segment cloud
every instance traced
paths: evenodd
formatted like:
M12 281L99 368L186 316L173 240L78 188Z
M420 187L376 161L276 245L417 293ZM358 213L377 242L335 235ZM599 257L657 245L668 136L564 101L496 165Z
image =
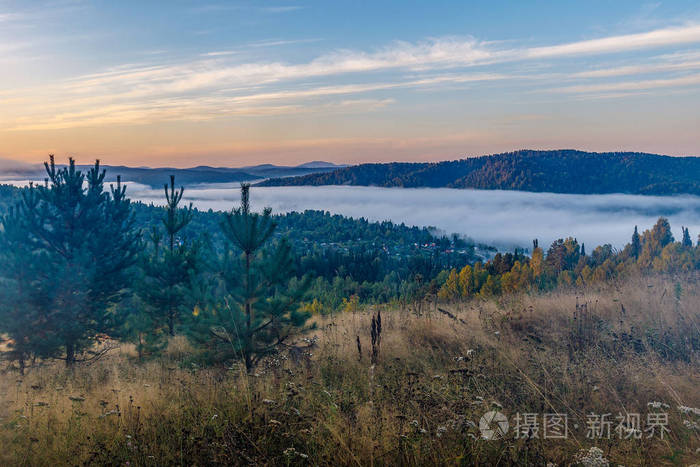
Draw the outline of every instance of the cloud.
M262 11L269 13L277 14L280 13L285 13L299 10L304 8L304 7L296 5L297 6L278 6L264 7L263 6Z
M0 117L0 124L4 131L55 129L104 124L139 124L157 121L186 120L198 121L232 115L272 115L301 112L301 106L321 110L339 103L314 101L355 94L359 97L350 100L374 99L378 101L397 98L393 96L359 96L363 94L400 89L434 88L447 85L493 81L539 81L547 84L547 89L562 93L621 92L662 87L684 87L698 85L697 76L665 76L651 80L609 83L587 83L568 86L551 86L554 80L570 79L591 80L647 73L678 73L698 69L700 60L690 56L670 58L663 63L641 63L569 74L561 73L546 74L485 71L487 66L528 63L542 64L544 60L583 55L610 53L700 42L700 25L688 24L684 26L534 48L513 48L512 43L486 42L470 37L443 37L414 42L396 41L370 51L338 49L304 62L292 63L269 61L242 62L234 50L212 50L192 60L172 63L131 63L32 89L6 89L0 93L5 110ZM278 40L249 44L253 47L265 47L297 42ZM347 77L356 77L357 83L327 84L327 80L347 81Z
M700 68L700 60L694 60L685 62L646 64L633 65L593 70L584 72L573 73L569 77L576 78L605 78L629 75L649 74L650 73L677 71L688 71Z
M700 24L690 24L682 27L659 29L643 33L613 36L605 38L587 40L552 46L530 48L525 51L523 58L552 58L570 56L613 53L675 45L682 45L700 42Z
M201 54L202 56L209 57L216 57L233 55L239 53L238 51L226 50L228 51L214 51Z
M695 74L676 78L662 79L639 80L610 83L580 85L568 86L550 90L554 92L573 93L592 93L622 91L634 91L673 87L679 87L692 86L700 84L700 74Z

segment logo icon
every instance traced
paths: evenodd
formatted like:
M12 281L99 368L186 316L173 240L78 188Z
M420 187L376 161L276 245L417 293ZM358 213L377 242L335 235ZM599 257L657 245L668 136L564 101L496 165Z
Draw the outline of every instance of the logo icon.
M509 423L507 417L503 414L497 411L489 411L482 416L479 422L479 427L483 439L488 440L494 440L502 438L507 432L509 428Z

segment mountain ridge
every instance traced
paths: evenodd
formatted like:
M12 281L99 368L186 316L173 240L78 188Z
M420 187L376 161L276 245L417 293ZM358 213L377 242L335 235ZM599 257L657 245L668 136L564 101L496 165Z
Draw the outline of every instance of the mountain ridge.
M123 181L143 184L156 188L161 187L169 181L170 175L175 175L177 185L213 183L227 183L252 182L271 177L281 178L292 176L300 176L334 170L342 166L320 161L313 161L295 166L281 166L270 164L263 164L238 168L232 167L216 167L204 165L187 168L161 167L133 167L122 165L100 165L106 172L106 182L114 182L119 175ZM44 180L46 174L42 164L0 169L0 181L21 178L38 181ZM93 165L81 164L76 167L81 170L88 170Z
M524 150L439 162L400 162L363 164L346 167L323 173L281 179L273 178L255 184L261 186L347 185L416 188L446 188L512 190L580 194L623 193L653 195L686 194L700 195L700 158L695 156L677 157L635 152L589 152L570 149L557 150Z

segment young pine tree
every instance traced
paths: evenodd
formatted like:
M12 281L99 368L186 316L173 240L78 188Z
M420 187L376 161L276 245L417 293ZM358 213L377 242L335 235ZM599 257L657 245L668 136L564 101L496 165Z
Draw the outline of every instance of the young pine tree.
M166 201L166 211L161 220L164 231L164 236L156 226L151 230L150 245L142 259L142 267L143 275L138 294L148 313L149 317L140 317L135 329L140 329L144 326L154 334L150 339L164 330L171 336L175 335L176 326L180 323L183 310L188 308L188 291L191 279L197 268L197 245L193 243L189 244L179 240L177 236L191 221L194 212L191 204L185 209L179 207L184 191L182 186L178 191L175 187L174 176L170 176L170 185L164 185Z
M18 362L20 374L24 374L28 360L38 357L50 356L53 350L50 346L46 348L46 325L49 309L42 293L38 293L37 281L48 280L41 267L43 263L33 256L31 244L26 241L27 231L20 205L10 209L0 220L2 227L0 238L0 335L6 336L7 350L4 355L10 360Z
M27 308L26 325L35 334L27 340L17 339L13 345L22 346L28 342L29 346L20 351L21 355L50 356L58 357L62 354L67 366L71 366L82 352L90 348L98 334L117 332L123 317L116 313L113 305L120 301L130 284L129 268L135 263L140 236L135 230L130 203L119 180L107 193L104 189L105 170L100 170L99 161L86 173L77 170L72 158L67 167L57 168L52 155L45 165L48 177L44 185L31 186L23 192L23 199L17 211L4 219L5 226L12 222L22 226L25 235L18 235L12 228L3 230L3 247L16 251L11 255L3 255L2 274L12 282L11 293L16 295L18 304ZM3 307L2 314L8 313L8 309Z
M206 349L207 359L218 361L241 359L249 372L265 356L276 351L291 336L305 326L310 314L302 308L303 297L310 284L308 278L297 280L294 276L294 264L290 246L286 241L280 241L272 248L266 248L276 227L269 208L260 213L251 212L249 202L249 185L242 185L241 190L241 206L226 215L220 226L227 240L228 248L223 254L221 272L221 295L216 305L205 310L198 311L191 329L191 338Z

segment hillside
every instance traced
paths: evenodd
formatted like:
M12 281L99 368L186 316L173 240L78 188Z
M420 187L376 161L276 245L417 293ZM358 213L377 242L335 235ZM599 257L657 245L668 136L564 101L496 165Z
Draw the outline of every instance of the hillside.
M586 194L621 193L657 195L680 194L700 194L700 157L673 157L642 153L621 152L595 153L572 150L535 151L522 150L515 152L433 163L383 163L365 164L338 169L330 172L282 179L278 178L262 181L258 186L347 185L394 187L441 187Z
M210 183L234 183L248 181L256 181L271 177L279 178L310 175L316 173L322 173L334 170L342 166L321 161L314 161L296 166L281 166L270 164L264 164L237 168L233 167L222 167L200 166L188 168L156 167L137 167L102 165L106 172L106 178L108 182L115 181L118 175L124 181L134 182L156 188L161 188L169 179L170 175L174 175L178 184L191 185ZM0 180L9 180L24 179L40 181L44 179L46 173L43 165L37 164L24 167L0 170ZM79 165L80 170L87 170L92 166L86 165Z

